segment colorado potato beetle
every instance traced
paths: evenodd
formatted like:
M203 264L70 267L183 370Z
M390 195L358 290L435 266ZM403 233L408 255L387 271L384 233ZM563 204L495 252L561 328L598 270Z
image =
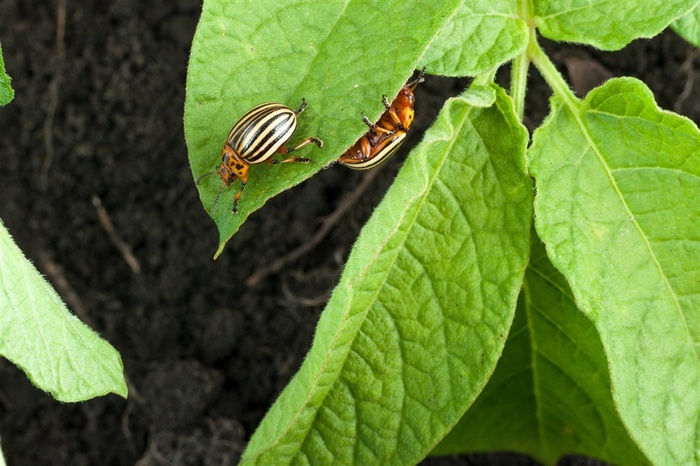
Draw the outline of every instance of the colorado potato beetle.
M241 186L234 199L231 212L236 213L239 200L248 180L250 166L266 162L271 164L297 162L302 163L309 163L309 159L295 156L280 160L272 158L276 153L287 154L312 142L322 148L323 143L320 139L313 137L308 137L296 146L292 148L285 147L285 143L292 137L297 125L297 116L308 106L304 98L298 110L294 111L282 104L269 102L255 106L243 115L234 125L231 129L222 150L221 162L217 170L203 174L197 180L195 184L199 185L202 179L210 175L219 174L223 182L209 212L213 213L224 186L230 187L238 177L241 181Z
M424 81L425 67L415 79L405 84L393 102L389 103L387 97L383 96L382 101L386 109L377 122L373 123L362 113L362 120L370 129L362 137L338 159L338 163L357 170L365 170L375 167L393 155L405 140L406 134L413 122L415 98L413 92L417 85Z

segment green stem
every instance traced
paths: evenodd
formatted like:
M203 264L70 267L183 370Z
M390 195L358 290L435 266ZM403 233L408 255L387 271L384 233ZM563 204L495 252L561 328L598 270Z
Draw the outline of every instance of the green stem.
M510 94L513 101L517 118L521 123L523 119L527 82L527 74L530 62L529 57L525 54L521 54L513 60L511 67L511 73Z
M513 100L516 114L519 120L522 121L524 112L526 90L527 86L527 74L530 63L530 58L526 52L513 59L511 67L511 75L510 94ZM519 16L530 25L530 41L534 40L535 35L534 26L532 21L533 13L533 8L531 0L519 0L518 5Z
M472 84L480 86L488 86L494 81L497 69L497 66L489 71L481 74L474 77Z
M577 98L565 80L545 53L534 38L531 38L528 48L528 54L533 63L553 91L555 95L561 98L564 104L573 111L579 111L581 104L581 100Z

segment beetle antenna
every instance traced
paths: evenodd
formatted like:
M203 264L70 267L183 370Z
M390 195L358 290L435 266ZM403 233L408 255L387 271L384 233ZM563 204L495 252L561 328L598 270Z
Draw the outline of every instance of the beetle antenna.
M215 199L210 209L210 213L212 216L214 212L220 196L223 189L224 185L222 185L219 190ZM198 177L196 181L196 185L198 186L205 177L219 173L219 169L214 171L205 173Z
M196 181L196 185L199 185L203 178L204 178L211 175L219 173L218 169L214 171L205 173L198 177Z
M213 216L219 199L221 194L224 187L224 185L222 184L211 207L210 210L210 214Z

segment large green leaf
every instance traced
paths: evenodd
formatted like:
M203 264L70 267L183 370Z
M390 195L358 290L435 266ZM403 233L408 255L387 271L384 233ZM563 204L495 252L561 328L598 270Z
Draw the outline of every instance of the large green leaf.
M588 44L604 50L618 50L633 40L639 38L650 38L661 32L675 19L687 13L698 4L699 0L665 0L661 1L649 0L533 0L536 26L543 36L556 41L567 41Z
M0 106L4 106L12 100L14 96L14 92L12 88L10 83L11 79L7 74L5 70L4 60L2 54L2 48L0 44Z
M550 118L535 132L529 153L530 171L537 183L535 206L536 227L553 263L568 280L579 308L592 320L599 333L608 358L615 402L629 433L651 461L657 464L692 464L698 461L697 446L700 442L700 361L697 353L700 342L700 131L691 121L658 108L648 87L633 78L614 79L590 93L582 104L570 98L553 98Z
M429 452L457 421L485 385L505 342L528 257L532 194L531 180L524 174L523 154L528 135L514 116L511 100L498 88L494 105L488 108L470 107L466 98L450 99L432 129L410 156L386 196L364 228L350 256L344 274L320 320L312 347L300 370L270 410L248 445L243 460L262 464L285 464L293 459L310 464L412 464Z
M0 221L0 354L21 368L36 386L48 392L57 400L67 402L81 401L113 392L126 398L127 392L121 359L118 352L108 343L68 311L54 290L23 255Z
M698 5L689 13L673 22L671 26L673 30L687 41L697 47L700 47L700 5Z
M519 17L517 0L492 0L487 2L474 0L466 0L457 10L427 51L422 61L433 73L454 76L474 76L488 71L513 58L526 49L529 33L525 20Z
M188 71L185 110L185 132L191 165L195 176L214 170L220 161L221 149L230 128L249 108L261 102L276 101L296 109L304 97L310 105L300 117L296 135L290 143L315 135L325 141L324 149L308 146L300 154L314 160L310 165L295 164L254 166L237 215L231 215L230 206L237 184L231 192L225 191L213 216L221 235L217 255L250 213L259 208L272 196L300 182L337 158L367 130L360 117L361 111L374 120L383 112L382 95L394 96L418 65L420 59L459 4L459 0L422 3L419 12L414 3L399 0L378 2L368 1L251 1L205 0L192 47ZM206 208L210 207L222 182L216 176L209 176L200 185L200 195Z
M605 354L594 326L577 308L565 278L552 266L541 243L535 238L514 322L507 342L494 374L475 403L434 452L438 455L482 451L519 451L531 455L546 464L555 464L563 455L578 454L601 459L614 464L642 465L648 462L630 439L615 410Z

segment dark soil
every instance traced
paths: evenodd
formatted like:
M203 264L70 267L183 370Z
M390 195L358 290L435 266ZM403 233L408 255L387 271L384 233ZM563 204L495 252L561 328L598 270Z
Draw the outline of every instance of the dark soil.
M243 283L250 274L307 241L322 222L366 175L335 166L278 197L247 221L216 262L212 260L218 232L200 204L188 164L182 124L185 80L189 46L199 14L200 0L140 2L136 0L53 2L3 0L0 4L0 39L17 97L0 111L0 217L30 260L54 284L69 306L121 352L130 388L128 401L112 395L77 404L60 404L30 385L24 374L7 361L0 361L0 432L8 465L175 465L235 463L258 423L300 364L309 347L317 319L339 275L354 239L395 175L407 151L432 121L445 98L460 92L468 81L431 78L417 89L418 118L408 144L384 168L362 199L313 251L250 289ZM697 59L692 48L669 32L653 40L635 42L620 53L601 53L569 45L550 50L559 64L569 63L574 83L590 75L591 63L604 74L637 76L650 86L662 107L679 111L699 122L698 87L692 87ZM425 461L429 464L532 464L526 456L496 453ZM528 99L528 125L536 125L548 111L547 90L534 71ZM99 220L96 198L139 264L139 272L131 268ZM65 7L65 36L56 36L61 6ZM594 464L583 459L569 458L561 463ZM687 83L691 94L681 99Z

